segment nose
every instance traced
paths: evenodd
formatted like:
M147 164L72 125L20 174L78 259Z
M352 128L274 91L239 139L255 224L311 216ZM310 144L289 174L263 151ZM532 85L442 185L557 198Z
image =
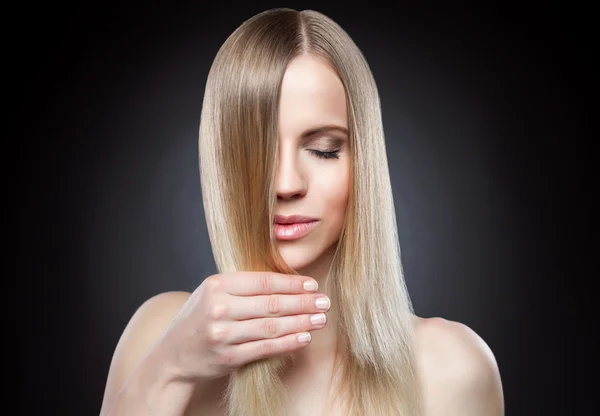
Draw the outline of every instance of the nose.
M278 198L279 199L288 200L301 197L305 195L307 191L307 183L298 163L297 159L293 153L284 154L280 149L279 163L275 180L275 188Z

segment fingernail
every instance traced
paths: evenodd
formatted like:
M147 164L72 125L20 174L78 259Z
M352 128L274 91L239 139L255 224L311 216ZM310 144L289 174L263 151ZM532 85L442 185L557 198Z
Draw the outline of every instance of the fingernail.
M330 302L329 298L325 297L320 297L322 298L318 298L315 302L316 307L321 310L328 310L330 307Z
M314 325L324 324L326 321L326 316L324 313L320 313L318 314L312 315L310 318L311 323Z
M313 280L309 280L304 282L303 286L306 291L316 291L318 288L318 283L315 281Z
M304 333L297 336L297 338L298 342L303 343L308 343L311 339L311 334L309 333Z

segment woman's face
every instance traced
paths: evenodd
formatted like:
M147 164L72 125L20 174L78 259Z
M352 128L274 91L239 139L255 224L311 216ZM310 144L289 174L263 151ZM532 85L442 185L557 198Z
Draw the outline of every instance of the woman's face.
M275 185L278 200L275 211L275 234L278 248L283 258L290 267L298 271L314 263L334 248L342 227L349 194L350 158L348 142L348 125L345 93L343 85L333 70L313 56L303 55L292 60L285 73L282 84L279 112L279 162ZM294 224L280 226L281 216L286 217L297 215L311 218L316 221L299 225L297 219L290 219Z

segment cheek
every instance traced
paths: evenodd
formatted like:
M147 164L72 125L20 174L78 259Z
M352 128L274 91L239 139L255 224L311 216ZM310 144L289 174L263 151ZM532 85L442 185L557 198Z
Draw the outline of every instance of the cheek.
M326 171L322 171L317 180L316 187L318 190L318 196L321 200L320 204L325 215L331 223L337 223L342 221L348 201L349 193L349 174L347 164L340 163L339 166Z

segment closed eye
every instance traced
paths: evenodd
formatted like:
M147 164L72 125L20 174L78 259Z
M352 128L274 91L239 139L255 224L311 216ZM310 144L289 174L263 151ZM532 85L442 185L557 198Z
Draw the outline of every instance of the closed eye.
M339 159L339 150L332 151L326 152L318 151L313 149L309 149L309 153L310 152L319 158L326 159Z

